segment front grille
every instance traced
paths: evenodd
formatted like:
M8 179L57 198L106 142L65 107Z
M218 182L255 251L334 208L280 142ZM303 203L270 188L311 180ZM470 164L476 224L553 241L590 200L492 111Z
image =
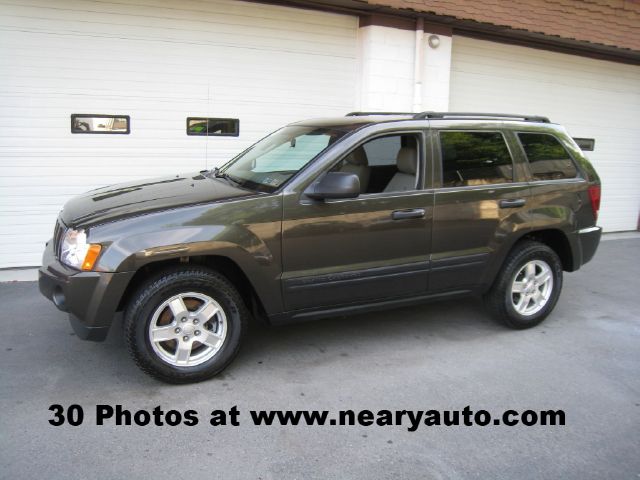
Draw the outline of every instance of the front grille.
M57 259L60 255L60 250L63 237L65 233L66 227L58 217L54 230L53 243L54 253Z

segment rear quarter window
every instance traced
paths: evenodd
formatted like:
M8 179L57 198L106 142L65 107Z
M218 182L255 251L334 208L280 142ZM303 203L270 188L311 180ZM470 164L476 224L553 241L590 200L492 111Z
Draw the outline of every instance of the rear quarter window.
M569 154L558 140L553 136L549 134L529 133L519 133L518 137L526 155L532 176L534 180L551 180L575 178L577 174L577 170Z

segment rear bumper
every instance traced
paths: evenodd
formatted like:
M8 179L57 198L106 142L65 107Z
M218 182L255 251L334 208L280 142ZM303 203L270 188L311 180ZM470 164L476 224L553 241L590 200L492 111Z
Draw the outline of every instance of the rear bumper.
M58 309L68 313L72 327L77 336L85 340L102 341L106 338L118 305L126 288L133 274L132 272L117 273L109 272L81 272L69 268L59 262L53 254L52 242L48 242L43 257L43 264L39 271L39 288L41 293L55 304Z
M601 227L594 226L592 227L582 229L577 232L581 250L581 264L583 265L591 260L594 256L600 242L602 231Z

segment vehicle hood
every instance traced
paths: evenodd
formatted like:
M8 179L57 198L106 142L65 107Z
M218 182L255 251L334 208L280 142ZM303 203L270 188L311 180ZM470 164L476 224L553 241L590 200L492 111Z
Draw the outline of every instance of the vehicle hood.
M66 203L61 213L62 220L67 226L78 227L86 227L146 213L179 207L247 196L253 196L258 194L231 185L225 180L203 175L199 173L163 177L118 184L93 190L75 197Z

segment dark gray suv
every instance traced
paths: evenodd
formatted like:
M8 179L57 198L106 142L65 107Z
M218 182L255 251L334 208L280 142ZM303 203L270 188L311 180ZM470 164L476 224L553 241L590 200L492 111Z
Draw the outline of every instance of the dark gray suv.
M167 382L184 383L207 379L224 369L237 353L250 315L278 324L415 304L431 300L473 294L484 296L489 311L507 326L519 329L537 325L552 311L560 294L564 271L574 271L594 256L602 231L596 224L600 198L600 182L596 172L564 128L540 116L426 112L418 114L354 113L342 118L303 121L283 127L250 147L219 169L104 187L70 200L59 215L52 240L46 246L39 280L41 292L68 314L79 338L104 340L117 311L123 311L126 342L135 361L145 372Z

